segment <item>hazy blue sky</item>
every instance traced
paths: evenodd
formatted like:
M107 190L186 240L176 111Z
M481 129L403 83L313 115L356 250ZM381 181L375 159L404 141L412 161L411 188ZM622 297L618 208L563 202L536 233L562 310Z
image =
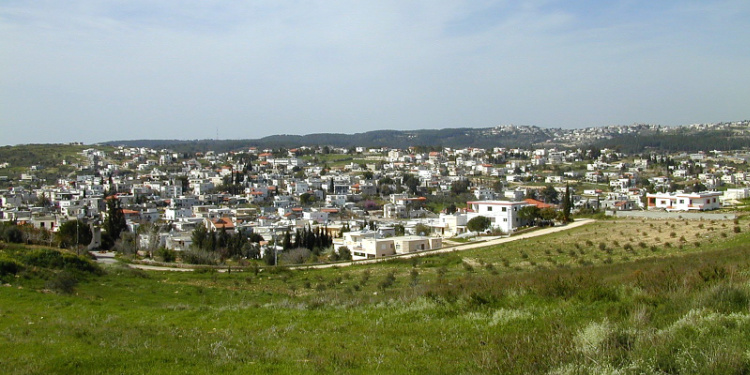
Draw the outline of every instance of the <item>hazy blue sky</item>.
M120 1L54 0L0 1L0 144L141 139L203 139L218 138L256 138L272 134L351 133L377 129L410 129L460 127L487 127L503 124L573 127L639 123L670 125L750 119L750 1L597 0L593 1L400 1L210 1L134 0Z

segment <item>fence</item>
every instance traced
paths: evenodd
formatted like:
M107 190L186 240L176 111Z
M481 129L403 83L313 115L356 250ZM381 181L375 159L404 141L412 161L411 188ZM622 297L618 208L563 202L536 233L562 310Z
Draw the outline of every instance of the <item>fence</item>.
M676 219L699 220L733 220L738 216L733 213L714 213L692 212L677 212L655 211L606 211L606 215L622 218L634 218L657 219Z

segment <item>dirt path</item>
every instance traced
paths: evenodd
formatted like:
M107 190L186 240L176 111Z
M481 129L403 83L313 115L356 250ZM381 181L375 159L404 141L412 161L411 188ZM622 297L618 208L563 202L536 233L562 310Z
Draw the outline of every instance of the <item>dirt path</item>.
M579 219L574 222L563 226L548 227L522 234L508 237L503 237L485 241L479 241L468 243L453 245L439 249L395 255L379 258L327 264L290 266L289 269L319 269L335 267L345 267L353 265L369 264L391 260L400 258L400 259L459 251L488 247L509 242L516 241L563 231L571 229L594 222L596 220L590 219ZM153 271L195 271L191 268L168 267L162 266L155 266L140 264L128 264L132 268ZM219 272L227 272L227 268L215 268ZM243 270L237 270L239 273Z
M574 222L563 226L548 227L515 236L504 237L486 241L480 241L469 243L433 250L396 255L379 258L354 261L330 264L324 264L304 266L293 266L288 268L295 269L314 269L336 267L344 267L359 264L368 264L380 262L398 258L410 258L420 256L437 254L481 248L493 246L500 244L549 234L563 231L571 229L594 222L596 220L590 219L579 219Z
M169 267L163 266L155 266L140 264L129 264L129 267L132 268L151 271L166 271L185 272L194 271L193 268ZM225 272L226 270L219 269L220 272Z

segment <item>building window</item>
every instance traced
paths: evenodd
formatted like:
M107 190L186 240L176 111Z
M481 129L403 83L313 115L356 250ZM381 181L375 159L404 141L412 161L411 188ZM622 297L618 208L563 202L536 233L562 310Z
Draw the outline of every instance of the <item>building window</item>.
M491 212L493 208L494 207L488 206L487 209L488 212Z
M502 207L502 212L506 212L507 210L507 208L506 207Z

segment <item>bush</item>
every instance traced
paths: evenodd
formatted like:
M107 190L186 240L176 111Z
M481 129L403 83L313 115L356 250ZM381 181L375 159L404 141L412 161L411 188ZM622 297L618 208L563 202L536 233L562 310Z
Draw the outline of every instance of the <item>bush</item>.
M19 243L23 242L23 233L17 225L10 223L5 223L0 229L0 239L6 242L13 243Z
M300 248L292 249L284 251L280 254L280 263L293 264L301 264L306 262L312 255L312 251L306 248Z
M67 271L63 271L58 273L51 279L46 283L46 288L55 292L62 294L71 294L75 291L75 287L78 283L77 279L73 273Z
M165 248L160 248L156 250L155 254L156 256L164 262L173 262L175 261L177 257L176 255L176 251Z
M414 287L418 285L419 279L419 273L416 268L412 268L412 269L410 272L410 277L411 281L410 282L410 286Z
M360 281L360 285L363 286L367 285L368 282L371 274L369 268L362 273Z
M62 255L60 251L48 249L33 249L22 254L21 258L23 262L30 266L34 266L44 268L54 268L58 269L63 267Z
M338 259L341 260L352 260L352 255L351 251L348 247L344 246L342 246L338 248Z
M718 311L722 313L747 312L748 308L750 305L750 296L746 290L724 284L716 286L709 291L705 303L708 308L716 309Z
M384 278L378 285L378 286L381 290L385 290L385 289L390 287L394 284L396 280L395 273L393 272L389 272Z
M42 268L61 269L71 270L88 273L100 274L102 271L100 267L89 259L85 257L67 253L63 253L57 250L47 249L34 249L23 253L20 258L22 262L28 265Z
M485 230L490 227L491 223L490 219L484 216L476 216L467 222L467 229L473 232L481 232Z
M13 259L5 258L0 258L0 277L7 275L14 275L23 269L23 265L19 262Z
M194 264L213 265L217 264L218 260L218 256L215 254L200 250L191 250L187 251L182 251L181 258L184 263Z
M474 271L474 267L469 263L464 261L463 264L464 269L468 272L472 272Z

